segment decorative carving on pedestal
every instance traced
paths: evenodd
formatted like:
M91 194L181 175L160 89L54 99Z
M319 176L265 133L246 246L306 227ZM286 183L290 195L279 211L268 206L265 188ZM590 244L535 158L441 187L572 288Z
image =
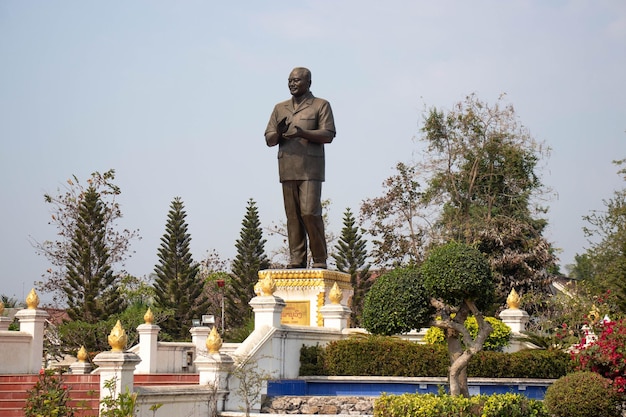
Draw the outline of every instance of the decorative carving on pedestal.
M38 308L40 300L38 295L37 294L34 289L32 289L31 289L27 296L25 302L26 300L27 309L34 310Z
M149 307L143 317L144 321L145 324L152 325L154 321L154 315Z
M209 353L210 354L214 354L219 353L220 348L221 348L223 343L221 338L217 330L214 326L211 331L206 340L205 344Z
M123 352L126 346L127 340L127 336L122 326L120 321L118 320L108 337L108 342L111 347L113 352Z

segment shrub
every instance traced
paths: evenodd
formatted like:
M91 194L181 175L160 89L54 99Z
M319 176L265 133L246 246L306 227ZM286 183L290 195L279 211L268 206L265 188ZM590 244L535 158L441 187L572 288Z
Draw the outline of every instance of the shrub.
M324 368L324 356L325 350L318 344L314 346L309 346L303 345L300 352L300 363L299 376L313 376L326 375Z
M434 311L430 303L430 297L426 293L418 268L407 267L394 270L386 273L377 278L365 297L363 309L363 325L370 333L380 335L391 335L405 333L413 329L420 328L428 323Z
M572 363L568 354L562 351L554 350L524 350L519 352L509 353L483 351L476 353L471 359L468 365L468 375L474 377L497 378L529 378L556 379L562 377L572 370Z
M493 330L486 340L483 346L483 350L500 351L508 344L511 334L511 329L500 320L494 317L485 317L486 321L491 324ZM445 339L443 330L437 327L430 327L427 331L425 337L425 341L430 344L445 344ZM471 316L466 319L464 325L469 330L471 337L476 338L478 331L478 325L475 316Z
M383 395L376 399L374 406L374 417L400 416L438 417L445 416L481 417L550 417L541 401L529 399L521 394L495 394L490 396L482 395L469 397L428 394Z
M581 349L578 353L574 352L573 357L577 370L595 372L604 377L612 380L615 388L619 393L626 393L626 321L623 319L612 322L606 322L600 325L601 332L596 341L587 347L584 347L584 341L577 349Z
M44 370L42 369L39 374L38 380L33 388L27 391L26 404L24 408L25 417L55 416L60 417L73 417L74 413L73 409L67 405L69 399L69 387L64 385L60 375L53 370Z
M622 415L620 408L621 403L619 394L611 386L611 381L596 373L585 371L579 371L567 375L557 380L547 389L544 402L549 412L555 417L618 417Z

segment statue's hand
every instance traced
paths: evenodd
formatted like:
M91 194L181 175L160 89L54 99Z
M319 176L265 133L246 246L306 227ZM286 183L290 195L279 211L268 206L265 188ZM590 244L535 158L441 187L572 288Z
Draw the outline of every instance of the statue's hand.
M286 131L288 130L289 126L289 125L286 121L287 118L285 117L278 123L277 128L277 134L278 132L279 136L283 136Z
M298 126L294 126L295 131L292 133L288 134L284 134L283 136L290 139L298 137L301 137L302 135L303 130Z

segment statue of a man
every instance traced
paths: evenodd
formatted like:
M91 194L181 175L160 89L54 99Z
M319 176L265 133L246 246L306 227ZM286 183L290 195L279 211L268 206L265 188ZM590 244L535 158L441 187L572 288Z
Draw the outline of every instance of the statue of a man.
M310 91L311 73L308 69L299 67L292 70L288 79L288 85L292 98L275 105L265 132L267 146L279 145L278 155L279 175L283 190L284 205L287 219L287 227L290 256L289 268L305 268L307 264L307 235L313 260L312 268L327 268L327 249L322 214L321 195L322 183L325 179L325 167L324 144L331 143L336 134L333 116L330 104L325 100L314 96Z

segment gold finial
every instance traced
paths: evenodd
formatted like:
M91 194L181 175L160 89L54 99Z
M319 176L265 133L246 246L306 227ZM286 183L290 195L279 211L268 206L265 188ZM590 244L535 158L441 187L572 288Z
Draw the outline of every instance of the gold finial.
M512 289L506 300L507 305L509 309L519 309L520 303L520 298L519 294L514 290L516 289Z
M127 341L127 336L122 326L120 321L118 320L108 337L108 342L111 347L113 352L121 352L125 349Z
M143 317L145 324L149 324L149 325L153 324L154 318L154 316L150 308L150 306Z
M268 296L272 296L274 293L276 289L276 284L274 280L269 272L267 272L264 278L259 282L261 283L260 287L263 294L264 295Z
M0 316L4 314L5 306L3 302L1 300L0 302Z
M600 319L600 313L595 304L592 307L591 311L588 313L588 317L591 322L591 324L595 324L594 325L598 323Z
M222 340L218 332L216 327L213 327L205 343L209 353L212 354L219 353L219 350L222 346Z
M87 351L83 344L77 353L77 358L79 362L86 362L88 355Z
M262 296L261 281L257 281L257 282L254 286L254 291L257 297L258 296Z
M38 306L40 301L39 297L35 291L34 287L28 294L26 298L26 302L28 310L29 309L37 309Z
M337 283L338 282L335 282L332 287L329 294L329 298L331 302L331 304L340 304L341 300L343 296L343 292L339 287Z

